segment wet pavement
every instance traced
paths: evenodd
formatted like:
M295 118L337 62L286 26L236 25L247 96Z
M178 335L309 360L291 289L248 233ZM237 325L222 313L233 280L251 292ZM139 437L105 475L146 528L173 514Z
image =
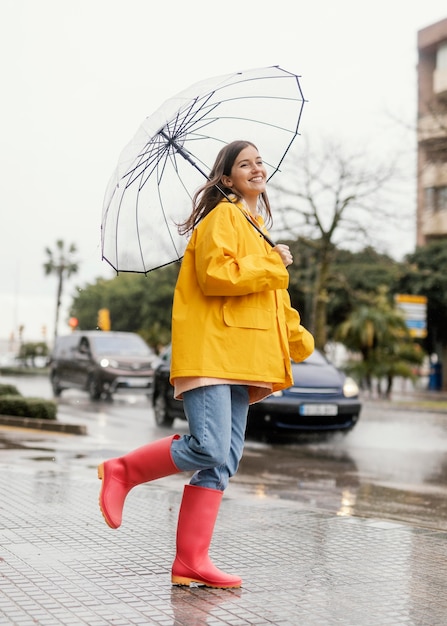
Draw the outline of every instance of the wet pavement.
M290 501L232 493L231 486L224 497L210 553L219 567L243 576L242 590L171 587L170 570L173 557L177 515L184 476L178 475L133 489L127 500L123 526L114 532L105 525L97 507L99 483L91 466L57 463L43 449L39 461L20 465L0 462L1 477L0 528L0 625L86 625L91 626L149 624L180 626L219 625L339 625L360 626L411 625L444 626L447 622L447 533L379 519L369 519L319 512Z
M104 459L133 447L144 431L156 434L136 410L128 414L133 424L114 421L120 405L105 415L101 406L94 415L86 405L81 408L90 436L76 435L69 432L44 433L1 426L0 435L6 443L0 453L0 626L116 625L151 624L179 626L259 625L296 626L384 626L391 625L434 626L447 624L447 535L445 491L439 486L439 513L422 517L425 493L413 491L420 500L405 503L416 510L411 523L392 520L393 512L379 507L375 516L368 505L378 495L371 490L391 490L394 482L420 483L422 466L432 476L446 454L441 422L424 429L416 415L397 423L401 451L410 447L414 461L412 467L392 444L382 445L384 435L389 443L397 436L384 414L384 429L377 430L379 422L365 420L361 430L329 447L311 445L301 449L297 473L297 450L276 447L273 453L279 455L278 476L260 474L259 459L264 459L262 444L249 443L240 473L225 494L210 551L216 565L243 578L241 590L217 590L200 587L171 587L170 571L175 549L176 521L185 474L179 474L134 489L127 499L123 527L113 531L105 525L97 504L99 488L95 466ZM389 475L385 485L358 484L356 477L375 473L377 465L386 463ZM65 421L74 425L79 415L69 401L62 408ZM333 492L333 505L322 509L318 487ZM366 449L358 439L363 432L371 447ZM105 428L105 422L113 422L113 438Z

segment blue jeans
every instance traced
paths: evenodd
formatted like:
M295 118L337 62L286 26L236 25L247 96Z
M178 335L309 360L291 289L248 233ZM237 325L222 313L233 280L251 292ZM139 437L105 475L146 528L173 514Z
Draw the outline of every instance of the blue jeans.
M172 442L171 451L173 461L179 470L184 471L196 470L189 484L225 491L230 477L236 473L243 451L249 401L248 388L243 385L220 384L197 388L183 393L184 410L188 421L190 433Z

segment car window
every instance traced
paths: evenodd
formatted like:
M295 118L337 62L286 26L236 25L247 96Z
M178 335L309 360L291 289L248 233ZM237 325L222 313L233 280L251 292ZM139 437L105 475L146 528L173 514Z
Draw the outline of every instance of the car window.
M318 350L314 350L314 352L302 363L310 363L316 365L327 365L328 361L324 355L320 352Z
M120 336L104 334L105 335L91 338L95 351L99 355L107 355L144 356L152 356L152 352L151 350L139 335Z
M84 337L80 340L79 347L79 352L86 354L88 354L90 351L89 343L87 338L85 337Z
M65 337L61 337L57 339L53 351L53 358L65 358L69 357L76 346L77 340L76 336L69 336Z
M166 347L160 357L163 362L168 363L170 362L171 356L171 346L169 345L170 346Z

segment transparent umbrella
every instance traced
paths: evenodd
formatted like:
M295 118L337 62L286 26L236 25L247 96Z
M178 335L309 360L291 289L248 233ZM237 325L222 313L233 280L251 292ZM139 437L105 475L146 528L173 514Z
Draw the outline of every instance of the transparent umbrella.
M192 197L209 173L219 150L226 144L237 139L249 140L259 148L270 178L277 172L297 135L303 107L305 102L298 76L277 66L244 71L208 79L197 83L168 100L143 122L131 142L124 148L105 194L101 229L102 257L118 272L146 273L181 259L188 241L177 233L177 224L188 217L192 209Z

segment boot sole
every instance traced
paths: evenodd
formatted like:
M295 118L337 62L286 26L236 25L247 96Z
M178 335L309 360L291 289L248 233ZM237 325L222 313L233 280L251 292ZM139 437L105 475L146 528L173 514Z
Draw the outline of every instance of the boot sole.
M102 507L101 498L102 488L103 484L102 482L101 489L98 500L99 507L102 515L106 524L111 528L116 530L117 526L111 524L106 515ZM104 465L103 463L98 466L97 471L98 479L102 480L103 482L104 474Z
M203 580L193 578L177 576L172 576L171 581L173 585L186 586L190 587L191 583L195 583L206 587L218 589L232 589L241 587L242 583L236 584L220 584L212 584Z

